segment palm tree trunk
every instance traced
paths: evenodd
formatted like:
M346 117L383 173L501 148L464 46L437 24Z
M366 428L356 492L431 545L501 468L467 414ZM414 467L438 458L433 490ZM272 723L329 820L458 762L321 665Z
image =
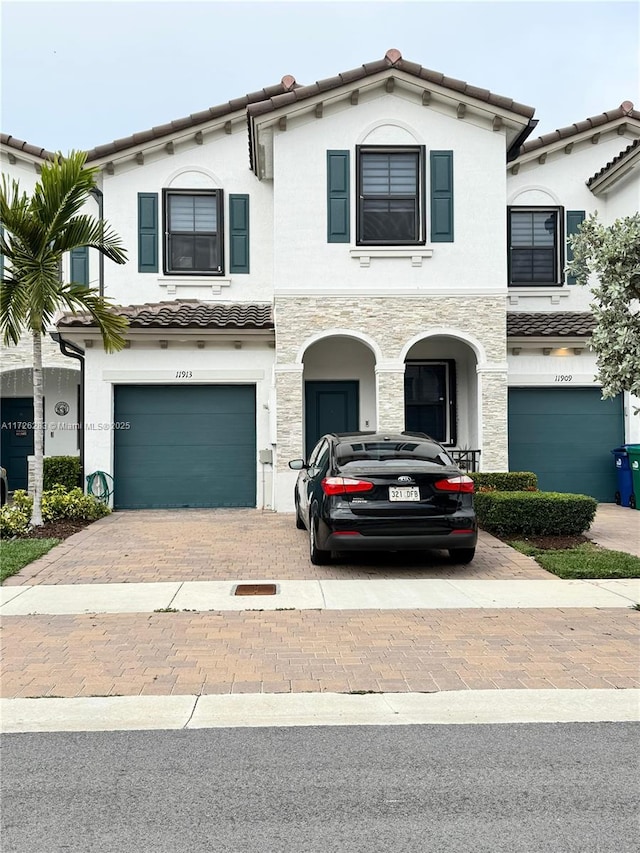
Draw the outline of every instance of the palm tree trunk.
M43 468L44 440L43 372L42 361L42 337L40 331L34 330L32 334L33 350L33 384L34 406L34 454L35 460L33 490L33 505L30 525L35 527L43 525L42 512Z

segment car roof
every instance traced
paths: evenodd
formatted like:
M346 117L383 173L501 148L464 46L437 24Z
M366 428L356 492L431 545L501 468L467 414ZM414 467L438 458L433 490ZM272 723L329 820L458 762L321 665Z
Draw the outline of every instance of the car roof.
M403 432L360 431L359 431L344 433L332 433L326 436L333 439L338 443L347 443L355 439L366 439L374 442L393 441L404 441L408 438L416 438L422 441L437 444L439 443L425 433L407 431Z

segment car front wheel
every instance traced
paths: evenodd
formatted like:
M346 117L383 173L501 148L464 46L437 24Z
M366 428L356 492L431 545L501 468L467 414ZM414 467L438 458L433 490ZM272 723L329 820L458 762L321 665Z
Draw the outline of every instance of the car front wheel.
M301 517L299 504L297 494L294 496L295 506L295 513L296 517L295 520L297 529L302 530L306 529L304 522Z
M449 549L449 554L451 561L457 564L469 564L474 558L476 548L460 548L458 549Z
M331 552L318 549L316 539L316 532L317 520L312 516L310 516L309 531L310 557L311 563L315 565L326 565L330 560Z

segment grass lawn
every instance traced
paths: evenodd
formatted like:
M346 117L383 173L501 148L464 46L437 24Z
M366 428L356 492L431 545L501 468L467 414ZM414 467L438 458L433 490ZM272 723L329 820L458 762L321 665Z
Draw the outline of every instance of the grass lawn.
M15 574L25 566L46 553L59 543L60 539L52 538L44 539L26 539L6 540L0 542L0 582Z
M532 557L545 569L564 579L640 578L640 558L623 552L605 549L592 543L584 543L572 548L558 550L544 549L521 540L509 541L510 546L523 553Z

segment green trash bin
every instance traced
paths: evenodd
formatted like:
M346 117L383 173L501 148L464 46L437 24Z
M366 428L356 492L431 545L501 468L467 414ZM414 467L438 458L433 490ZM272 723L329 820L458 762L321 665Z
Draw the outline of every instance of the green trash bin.
M629 444L624 446L628 455L632 478L632 491L630 499L630 507L640 510L640 444Z

